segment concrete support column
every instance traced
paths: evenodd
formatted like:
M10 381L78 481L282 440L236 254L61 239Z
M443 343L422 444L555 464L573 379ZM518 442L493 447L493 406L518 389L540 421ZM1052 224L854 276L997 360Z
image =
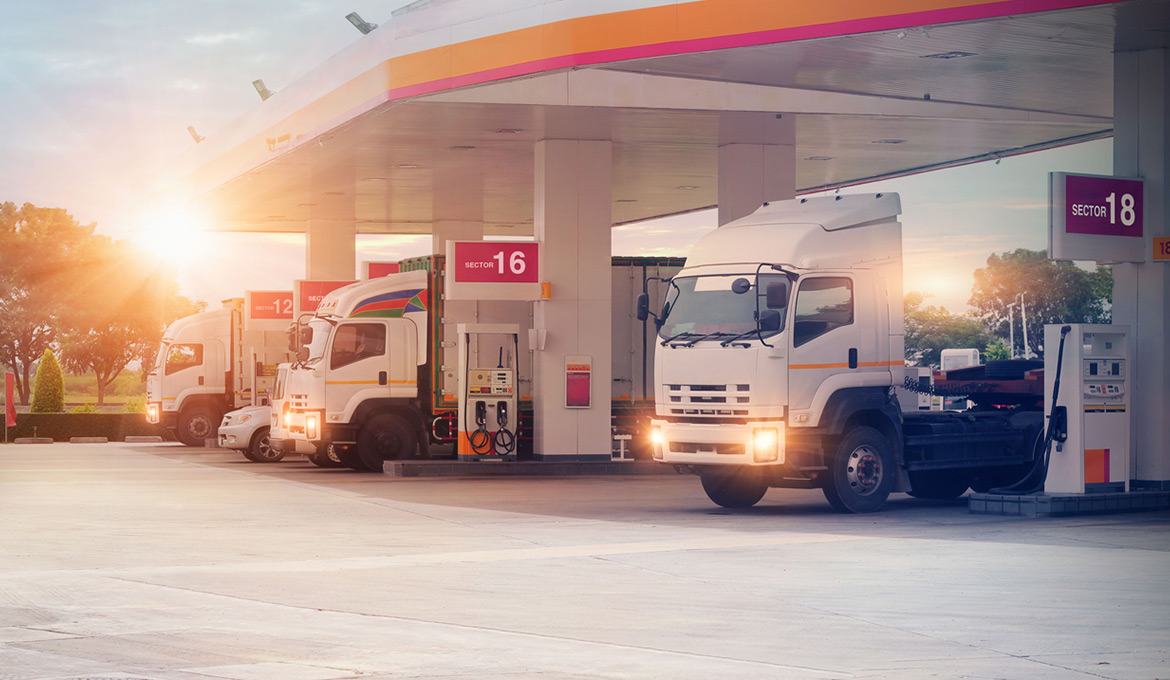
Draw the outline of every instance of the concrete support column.
M1165 416L1170 406L1166 378L1170 373L1170 308L1170 263L1147 260L1143 263L1114 265L1113 322L1131 326L1130 353L1132 369L1131 476L1134 488L1170 489L1170 420ZM1114 175L1144 178L1144 231L1147 259L1153 256L1152 238L1170 236L1167 201L1170 191L1170 91L1166 88L1170 72L1170 51L1162 49L1115 53L1114 142Z
M541 279L551 284L551 299L534 302L534 327L545 335L544 348L534 351L534 455L540 460L610 460L611 442L610 430L612 365L611 310L612 144L608 141L544 140L535 145L535 236L541 247ZM592 364L590 408L565 408L567 356L587 356Z
M310 192L313 197L309 210L306 238L306 278L313 280L355 280L356 256L356 221L352 169L348 170L349 176L339 176L337 169L332 167L329 171L315 167L310 170Z
M720 126L720 145L718 149L718 226L723 225L752 213L765 202L792 199L795 195L796 172L795 163L795 120L793 116L777 118L774 114L759 114L729 113L722 116Z

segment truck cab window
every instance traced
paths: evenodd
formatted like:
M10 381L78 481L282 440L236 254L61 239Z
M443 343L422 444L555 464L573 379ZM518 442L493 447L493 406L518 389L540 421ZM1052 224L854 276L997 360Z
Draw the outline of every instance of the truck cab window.
M330 369L336 369L370 357L382 356L385 352L386 340L386 328L383 324L365 323L344 324L337 327L333 341L330 359Z
M802 280L797 294L793 330L793 346L798 347L834 329L852 324L854 317L853 285L851 279L844 277L817 277Z
M167 351L165 365L165 374L170 375L189 368L201 366L203 362L203 348L201 344L190 343L170 345Z
M759 286L766 290L770 283L784 280L785 276L778 274L756 275L750 272L737 275L707 275L675 279L667 296L664 322L660 329L661 338L669 338L685 333L693 336L714 335L715 339L748 334L757 330L756 312L767 307ZM745 292L736 292L733 288L737 280L746 280L752 282ZM764 336L773 335L779 330L765 332Z

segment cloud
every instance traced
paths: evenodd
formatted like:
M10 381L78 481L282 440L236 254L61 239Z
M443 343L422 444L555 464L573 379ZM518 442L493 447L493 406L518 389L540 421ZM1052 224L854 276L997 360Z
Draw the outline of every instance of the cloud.
M210 34L202 34L189 37L184 41L188 44L198 46L216 46L232 42L248 42L253 40L256 36L258 32L254 31L236 32L225 32Z

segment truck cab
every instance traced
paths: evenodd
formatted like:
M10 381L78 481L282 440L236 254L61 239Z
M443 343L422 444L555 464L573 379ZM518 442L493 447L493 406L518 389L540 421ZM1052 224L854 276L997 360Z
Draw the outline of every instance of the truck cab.
M714 230L698 242L674 280L658 318L659 332L655 367L656 415L652 422L653 457L661 462L690 467L700 475L705 491L717 504L735 507L753 506L770 486L821 487L838 508L863 512L883 502L897 482L901 416L891 388L901 382L904 371L901 279L900 200L895 193L803 199L768 205L747 217ZM843 442L853 448L840 452Z
M285 391L285 425L280 446L320 456L331 450L341 461L354 468L380 471L384 460L414 456L426 452L429 441L419 397L419 382L425 375L427 339L428 272L413 271L362 281L337 289L322 299L315 314L297 325L298 359L290 366Z
M231 342L230 331L232 308L227 300L223 308L193 315L177 320L165 330L154 366L147 377L147 421L153 424L160 424L174 432L179 440L190 446L203 446L206 439L216 437L216 429L228 407L225 397L226 385L227 352Z

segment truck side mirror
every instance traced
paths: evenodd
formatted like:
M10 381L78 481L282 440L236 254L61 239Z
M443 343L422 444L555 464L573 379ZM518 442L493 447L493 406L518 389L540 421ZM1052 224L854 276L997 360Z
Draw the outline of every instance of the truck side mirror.
M296 356L298 361L302 363L306 361L309 357L309 350L307 346L302 346L298 348Z
M647 293L642 293L637 296L636 307L636 318L640 321L646 321L650 314L649 309L649 297Z
M737 295L741 295L748 292L752 288L752 283L746 278L739 278L732 282L731 290Z
M760 332L774 332L779 330L781 326L781 317L780 312L774 309L768 309L760 311L759 324Z
M300 329L299 334L299 345L304 346L311 344L313 335L313 328L306 326Z
M766 289L766 305L769 310L784 309L787 305L790 292L790 285L787 280L770 282Z

